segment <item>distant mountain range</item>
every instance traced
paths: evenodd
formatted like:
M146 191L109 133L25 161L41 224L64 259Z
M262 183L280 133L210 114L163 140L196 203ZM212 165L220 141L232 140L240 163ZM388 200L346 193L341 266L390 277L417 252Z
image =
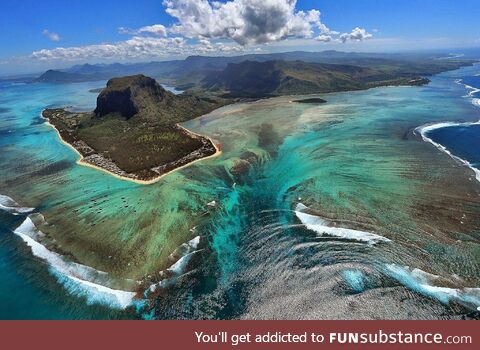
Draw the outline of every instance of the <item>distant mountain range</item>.
M127 64L90 64L78 65L62 70L49 70L36 79L37 82L62 83L104 80L120 76L139 74L145 74L165 83L194 94L202 94L225 95L229 97L257 97L287 94L300 94L363 89L383 85L416 85L427 82L424 77L475 62L462 58L445 56L441 57L430 54L405 54L354 53L334 51L312 52L295 51L282 53L256 54L226 57L191 56L183 60Z
M203 80L201 85L203 89L228 97L262 97L295 94L307 94L337 91L359 90L382 85L417 85L421 83L428 83L428 79L422 79L414 75L401 76L397 74L367 67L339 64L310 63L301 61L269 61L263 62L246 61L236 64L229 64L224 70L208 76Z

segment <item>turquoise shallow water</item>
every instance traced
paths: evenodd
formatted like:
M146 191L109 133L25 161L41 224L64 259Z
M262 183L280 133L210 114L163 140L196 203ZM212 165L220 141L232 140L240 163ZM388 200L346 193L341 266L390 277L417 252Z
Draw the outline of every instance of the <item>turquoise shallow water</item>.
M25 216L2 212L0 219L0 274L5 282L0 287L0 318L422 318L456 318L471 314L479 301L479 249L478 196L480 188L472 172L417 136L414 128L430 122L479 120L480 112L465 96L465 88L454 80L479 73L477 66L435 76L429 86L417 88L385 88L321 96L329 101L320 107L291 103L288 97L230 106L184 124L188 128L215 138L222 146L222 155L172 174L152 186L137 185L76 164L77 157L38 116L43 107L72 105L74 109L92 109L96 95L88 92L102 83L58 85L1 83L0 90L0 176L0 192L44 215L46 221L33 220L47 235L45 245L63 253L69 260L109 272L108 282L102 277L100 283L117 290L134 290L135 280L144 300L125 310L114 308L116 299L90 288L86 291L54 270L41 259L33 257L30 250L13 231L25 220Z
M87 84L55 85L0 83L1 96L0 143L3 152L0 157L2 173L2 188L8 187L8 181L24 181L26 186L30 186L30 180L22 179L22 171L27 172L28 163L33 161L46 167L58 161L67 169L73 166L76 156L60 145L54 135L44 132L43 120L39 119L40 111L46 106L67 105L82 109L91 108L95 102L95 95L87 91L104 84L97 82ZM102 305L88 306L85 299L71 295L58 284L58 280L49 273L47 265L34 257L24 243L11 233L25 218L12 215L4 211L0 211L0 273L3 281L0 288L0 318L15 319L30 319L115 318L122 317L118 312ZM24 196L31 199L27 189Z

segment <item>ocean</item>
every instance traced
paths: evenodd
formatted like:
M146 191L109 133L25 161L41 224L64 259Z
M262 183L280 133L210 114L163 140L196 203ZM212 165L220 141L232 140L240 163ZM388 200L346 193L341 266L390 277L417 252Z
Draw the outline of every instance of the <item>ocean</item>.
M471 122L462 122L454 121L445 123L435 124L428 126L428 130L425 134L431 142L459 161L472 169L477 175L477 180L480 180L480 120ZM480 108L480 75L472 75L455 81L459 84L465 86L467 92L464 97L472 103L476 107Z
M362 91L317 95L329 102L318 106L294 103L289 96L227 106L183 125L193 131L208 135L222 144L222 155L174 172L156 184L146 186L128 182L77 164L77 154L59 141L56 133L39 115L43 108L67 106L76 110L94 109L96 95L88 91L103 86L104 82L56 85L0 82L0 278L0 318L7 319L229 319L233 318L344 319L433 319L478 317L476 310L480 303L480 263L479 236L480 184L474 171L479 162L478 144L480 109L476 103L479 65L433 76L428 87L387 87Z

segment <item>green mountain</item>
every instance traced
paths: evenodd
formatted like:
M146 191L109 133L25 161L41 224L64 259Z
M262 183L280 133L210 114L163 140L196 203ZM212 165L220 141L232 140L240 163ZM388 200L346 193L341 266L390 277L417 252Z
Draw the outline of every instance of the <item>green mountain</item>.
M466 59L453 59L441 52L407 53L394 53L396 54L342 52L330 50L321 52L309 52L299 51L279 53L253 54L223 57L207 56L190 56L183 60L179 60L125 64L116 63L110 64L89 64L77 65L67 69L48 71L36 80L42 82L69 82L105 80L118 76L141 74L147 75L165 83L179 87L183 90L194 87L198 88L201 81L212 74L222 71L230 64L237 64L247 61L263 62L274 61L300 61L311 63L350 65L381 70L395 75L412 74L424 76L459 67L459 65L473 62Z
M216 100L183 94L184 95L176 95L166 90L153 79L142 75L135 75L118 78L114 78L108 81L106 88L102 89L97 99L97 106L94 112L97 119L107 117L111 114L119 114L126 119L134 118L137 120L141 120L160 125L169 125L188 120L201 115L206 114L223 102Z
M137 180L151 180L171 170L195 160L214 154L217 150L209 139L189 132L177 125L177 123L203 115L227 103L225 100L174 94L165 90L154 79L141 75L110 79L98 97L96 110L89 113L76 113L61 109L47 109L42 113L59 132L63 139L77 149L84 157L83 161L109 171L117 175Z
M112 74L107 72L103 73L87 73L89 74L82 73L68 72L57 70L49 70L34 80L36 82L53 83L69 83L80 82L93 81L104 80L112 77Z
M314 63L299 61L269 61L265 62L251 61L245 61L238 64L230 64L222 71L209 74L201 83L201 88L211 93L232 97L262 97L284 95L321 93L337 91L357 90L384 85L416 85L429 81L415 74L406 73L402 74L374 68L349 65Z

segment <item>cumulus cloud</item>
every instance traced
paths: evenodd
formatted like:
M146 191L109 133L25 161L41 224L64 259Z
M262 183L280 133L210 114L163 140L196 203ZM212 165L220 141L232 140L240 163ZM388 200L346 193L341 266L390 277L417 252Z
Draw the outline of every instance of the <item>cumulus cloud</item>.
M329 29L320 21L320 11L314 9L309 11L295 11L297 0L233 0L222 3L216 1L212 2L205 0L165 0L163 3L168 14L177 19L177 23L172 26L170 30L189 38L231 39L242 45L259 44L283 40L289 37L296 37L311 38L315 29L328 33Z
M182 37L171 37L165 38L151 37L135 36L128 40L110 44L103 44L74 47L49 49L43 49L32 53L31 58L39 60L66 60L107 59L134 59L162 57L183 56L198 54L205 54L214 52L219 53L241 52L243 49L240 45L225 43L217 43L208 45L205 42L196 44L187 44L186 39Z
M321 12L315 8L304 12L296 10L297 0L228 0L224 2L205 0L164 0L163 4L166 12L176 20L168 28L161 24L156 24L134 29L123 27L118 28L118 33L131 36L128 40L110 43L73 47L60 47L53 49L45 49L33 52L30 57L39 60L59 59L68 60L161 58L202 54L225 54L261 50L258 45L267 45L290 38L314 39L320 43L358 41L369 39L373 36L364 29L357 27L349 33L341 33L327 27L321 20ZM59 35L45 29L42 34L54 41L60 41Z
M356 28L351 31L353 32L348 33L344 33L340 35L339 39L344 43L350 40L351 41L361 41L365 40L370 39L374 36L373 35L369 33L364 29L362 28L356 27Z
M374 36L362 28L356 27L349 33L342 33L330 31L329 35L323 34L319 35L316 39L317 41L326 43L331 42L338 42L345 43L348 41L361 41L370 39Z
M49 31L48 29L44 29L42 32L42 35L46 37L52 41L58 42L59 40L60 42L60 37L57 33Z
M328 35L327 35L321 34L323 35L319 35L316 39L317 41L324 42L331 42L333 40L332 36Z
M118 32L121 34L137 35L142 34L153 35L162 37L166 37L167 35L167 29L164 25L158 24L154 24L156 25L145 26L138 29L132 29L124 27L122 27L118 28Z

